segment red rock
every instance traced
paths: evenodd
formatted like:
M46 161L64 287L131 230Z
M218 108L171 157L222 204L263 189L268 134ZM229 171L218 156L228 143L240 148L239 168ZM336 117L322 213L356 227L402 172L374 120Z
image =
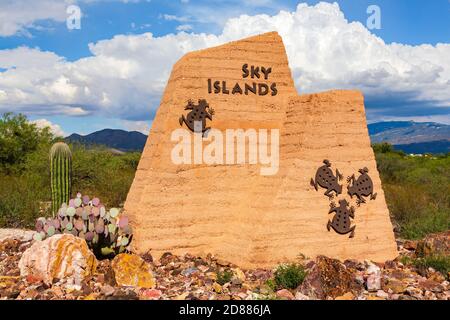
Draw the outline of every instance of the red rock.
M155 300L160 298L162 294L163 293L159 290L155 289L144 289L139 292L139 297L144 299L148 299Z
M355 280L355 276L338 260L329 258L322 256L318 256L316 259L316 263L312 269L309 272L300 288L300 292L314 299L326 299L327 297L334 298L344 295L348 292L352 292L356 296L363 290L363 286Z
M29 284L33 284L38 283L43 281L42 277L37 276L30 274L26 276L26 280Z
M443 291L443 287L438 283L432 280L428 280L430 279L424 281L420 281L418 286L424 290L426 290L434 292L441 292Z
M291 300L295 299L294 295L288 290L287 289L284 289L277 291L276 294L277 297L283 299Z

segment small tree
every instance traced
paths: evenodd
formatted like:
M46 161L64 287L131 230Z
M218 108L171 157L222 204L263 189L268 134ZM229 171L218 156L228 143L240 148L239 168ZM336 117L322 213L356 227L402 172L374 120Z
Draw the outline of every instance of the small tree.
M375 153L389 153L394 151L392 150L394 150L392 145L388 143L384 142L382 143L373 144L373 146L372 146Z
M0 119L0 169L11 171L12 167L23 163L28 155L38 149L40 145L49 145L53 138L53 136L49 128L40 129L34 124L28 121L27 117L22 114L5 113Z

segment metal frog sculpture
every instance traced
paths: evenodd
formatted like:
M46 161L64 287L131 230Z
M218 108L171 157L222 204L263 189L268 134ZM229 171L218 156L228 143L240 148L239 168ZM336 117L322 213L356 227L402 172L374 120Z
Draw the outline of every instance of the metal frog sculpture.
M373 182L368 173L369 170L365 166L365 168L359 170L360 175L356 180L354 174L346 179L348 183L352 182L351 186L350 183L347 188L349 194L352 199L355 194L357 198L357 204L359 207L361 203L365 203L367 201L363 198L370 196L370 200L375 200L377 195L374 191Z
M354 231L357 226L351 226L351 222L350 218L354 219L355 215L354 216L355 211L354 207L349 207L349 204L347 200L344 199L339 201L339 207L335 206L334 202L331 203L330 206L329 214L334 212L335 214L332 220L327 222L327 228L329 232L331 227L339 234L345 234L350 233L349 238L354 238Z
M335 213L333 219L328 221L327 228L329 232L332 227L338 234L345 234L350 233L349 239L354 237L354 235L356 226L351 226L351 219L355 218L355 207L349 207L349 202L345 199L341 199L337 208L333 201L330 204L330 208L329 213ZM338 197L342 192L342 186L338 183L343 177L337 168L335 174L332 172L330 160L323 160L324 165L318 168L316 172L315 179L311 179L310 183L317 191L319 186L326 189L324 194L331 200L333 197L333 190ZM364 168L359 170L360 175L357 179L354 174L347 178L347 192L350 197L356 196L358 201L356 201L358 208L362 203L366 203L365 197L370 196L370 200L375 200L377 195L374 191L373 181L368 174L369 170Z
M179 119L180 126L184 122L189 129L194 132L200 132L204 133L211 128L206 126L206 118L212 121L212 117L214 114L214 109L210 108L208 102L204 99L199 99L197 105L194 104L192 100L189 100L184 110L193 110L188 113L186 117L183 114ZM201 128L196 128L194 124L199 123L201 124Z
M318 168L314 179L311 178L310 184L318 191L318 186L327 189L324 194L331 199L334 196L330 193L334 191L338 195L342 193L342 186L338 183L343 177L336 168L336 175L334 175L332 170L330 161L326 159L323 161L324 165Z

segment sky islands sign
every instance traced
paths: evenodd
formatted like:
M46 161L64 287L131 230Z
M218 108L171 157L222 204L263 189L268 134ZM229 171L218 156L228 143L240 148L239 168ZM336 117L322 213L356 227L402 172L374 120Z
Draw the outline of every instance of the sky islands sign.
M276 87L276 83L269 84L256 82L240 84L237 82L231 86L225 81L221 81L217 80L213 81L210 77L208 80L208 93L221 94L230 94L234 95L238 94L242 95L243 94L247 95L251 94L263 96L267 95L270 91L271 96L276 96L278 92ZM263 66L250 66L250 68L248 64L242 64L242 79L254 79L269 80L269 76L272 71L271 67L267 68Z
M295 261L300 253L310 257L325 255L342 260L349 259L384 261L394 259L398 254L393 230L366 125L363 94L354 90L340 90L298 95L281 38L277 33L268 33L213 48L186 54L172 71L125 205L134 232L133 247L138 254L150 251L157 260L167 251L180 255L187 253L204 257L210 252L216 257L244 268L270 268L281 263ZM214 68L214 75L209 73L212 67L223 65L227 68Z

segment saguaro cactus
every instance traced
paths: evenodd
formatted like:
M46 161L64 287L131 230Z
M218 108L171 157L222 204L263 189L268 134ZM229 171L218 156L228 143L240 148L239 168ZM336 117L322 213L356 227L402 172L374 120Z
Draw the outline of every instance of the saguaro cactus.
M69 146L63 142L58 142L53 145L50 151L51 182L52 200L52 210L54 214L56 213L63 203L67 203L69 201L71 192L72 166L72 155Z

